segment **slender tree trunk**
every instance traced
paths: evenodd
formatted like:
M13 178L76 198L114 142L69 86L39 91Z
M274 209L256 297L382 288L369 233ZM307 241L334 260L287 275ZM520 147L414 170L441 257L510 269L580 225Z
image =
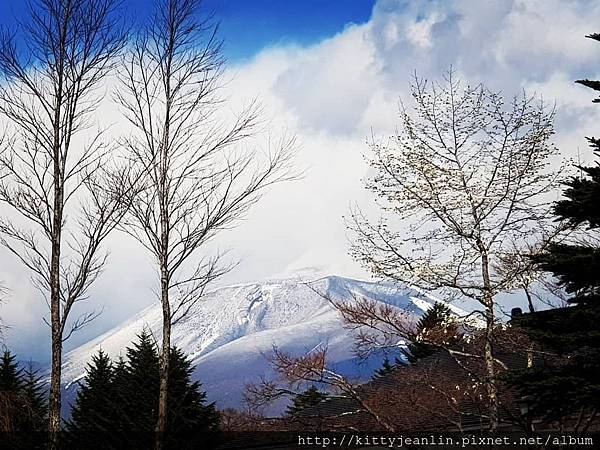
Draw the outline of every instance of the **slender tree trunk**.
M533 304L533 300L529 289L528 287L524 287L524 292L525 292L528 303L529 312L532 313L536 312L535 311L535 308Z
M155 450L161 450L163 447L167 423L168 396L169 374L169 361L171 330L171 314L168 293L168 282L166 272L161 275L161 297L163 316L162 340L159 371L160 377L158 416L156 430Z
M173 45L174 41L173 30L170 30L170 39L168 48L165 75L165 114L163 135L159 155L159 182L160 224L161 253L160 258L161 284L161 298L163 317L162 349L160 360L160 384L158 414L156 433L155 450L161 450L163 447L165 434L167 427L170 341L171 335L171 312L169 294L170 281L169 276L169 222L170 218L169 209L170 201L169 197L168 182L171 115L171 63L173 55Z
M58 449L58 440L61 423L61 374L62 352L62 339L59 333L52 332L52 363L49 402L49 449L54 450Z
M485 386L489 404L490 432L494 433L497 431L499 422L499 408L497 388L495 380L495 370L493 350L493 333L495 320L494 307L494 301L491 289L491 283L489 271L489 259L487 251L482 251L482 273L484 284L484 292L483 303L485 307L485 311L486 325L484 338Z
M159 373L160 379L158 414L156 430L155 450L161 450L163 447L165 434L167 426L168 395L169 377L169 361L171 330L171 315L169 293L170 280L168 271L169 263L169 204L167 179L170 118L170 81L167 77L166 85L167 103L163 140L160 153L159 170L160 177L159 182L160 224L161 253L160 258L161 288L161 300L163 316L163 326Z
M61 314L60 281L60 265L63 206L63 193L59 163L59 159L55 157L55 167L54 212L52 236L51 273L50 305L51 321L51 339L52 361L49 403L49 449L54 450L58 448L58 439L61 423L61 376L63 331Z
M60 138L61 110L63 82L62 59L58 72L57 89L57 95L54 114L53 135L53 171L54 181L53 218L51 240L50 296L52 363L50 392L49 399L49 449L54 450L58 449L58 441L61 424L61 377L62 355L62 330L60 283L60 265L64 198L64 193L60 146ZM64 39L61 39L61 52L64 52Z
M164 150L161 155L161 180L159 188L159 200L161 204L161 241L162 253L160 259L161 289L161 301L163 316L162 339L161 351L159 365L159 388L158 417L155 431L156 435L155 440L155 450L161 450L163 447L167 423L169 374L171 326L171 316L169 296L168 255L168 245L169 241L168 230L168 219L166 201L166 173L165 169L166 157Z
M490 301L490 305L486 307L486 319L485 342L484 346L485 370L486 372L485 381L489 404L490 428L490 432L495 433L497 430L499 421L498 412L499 408L498 399L497 388L495 380L495 372L493 350L493 334L494 320L493 301Z
M167 424L168 397L169 375L169 360L171 333L171 312L169 296L169 288L170 282L168 272L168 251L169 247L168 220L166 201L166 171L163 169L166 162L166 156L163 151L161 165L161 182L159 196L159 200L161 203L161 239L162 253L160 259L161 287L161 300L163 316L162 339L161 351L159 365L159 391L158 414L156 429L155 450L161 450L163 447Z

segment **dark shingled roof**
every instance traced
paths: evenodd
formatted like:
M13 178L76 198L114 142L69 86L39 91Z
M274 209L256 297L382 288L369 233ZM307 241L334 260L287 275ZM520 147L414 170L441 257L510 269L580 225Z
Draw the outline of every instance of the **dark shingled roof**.
M357 387L356 391L360 399L367 400L378 395L380 405L382 399L391 399L392 410L394 401L399 402L404 397L409 398L420 389L423 393L429 388L425 385L419 386L418 378L420 371L442 375L447 386L465 386L470 380L468 373L455 358L443 350L412 365L400 366L390 373ZM457 428L456 419L463 430L485 428L487 421L482 401L475 401L471 398L466 397L458 400L458 404L453 408L445 407L447 403L440 392L439 398L440 408L428 415L415 404L404 405L402 417L394 416L393 412L382 410L377 413L392 418L394 426L406 431L415 427L420 431L427 431ZM295 417L297 421L306 423L312 419L314 425L323 429L338 429L343 428L375 430L383 427L365 410L358 400L348 395L329 397L316 405L300 411ZM496 357L510 369L526 368L527 355L515 353L496 354ZM501 411L501 419L507 421L520 414L512 396L504 395L505 403L509 403L508 408ZM475 372L477 368L468 368Z

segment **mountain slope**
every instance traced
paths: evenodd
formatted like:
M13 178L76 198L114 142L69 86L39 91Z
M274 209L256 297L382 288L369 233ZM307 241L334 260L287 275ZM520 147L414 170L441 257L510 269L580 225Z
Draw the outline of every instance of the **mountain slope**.
M354 296L362 296L397 306L409 312L414 321L438 299L410 288L402 288L392 284L367 282L334 276L328 276L307 282L296 279L280 279L221 288L207 294L204 300L196 305L185 320L179 323L173 330L172 343L182 349L192 360L195 367L194 377L201 380L210 400L217 402L218 407L237 407L241 403L245 384L256 381L262 376L269 378L272 374L265 356L276 345L285 351L300 355L320 345L327 345L329 356L336 369L348 376L364 379L372 375L373 365L379 365L379 361L359 365L352 352L353 340L351 333L344 328L340 315L327 299L350 299ZM84 376L86 364L100 347L112 357L124 355L125 349L145 326L158 338L161 327L161 308L156 304L144 310L128 321L67 354L63 367L63 379L66 384L67 398L72 397L77 385L72 383ZM455 313L462 316L465 312L451 305Z

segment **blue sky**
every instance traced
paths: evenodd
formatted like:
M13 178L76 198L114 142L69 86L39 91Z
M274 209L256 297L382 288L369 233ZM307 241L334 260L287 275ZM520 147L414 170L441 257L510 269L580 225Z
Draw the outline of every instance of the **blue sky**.
M358 24L368 21L375 1L369 0L205 0L203 6L206 11L213 11L220 24L220 36L225 42L225 52L229 61L236 62L249 58L265 47L288 44L310 45L341 31L350 23ZM14 23L13 17L26 18L28 1L23 0L0 1L0 24L9 26ZM151 10L152 0L125 0L125 7L131 16L140 20Z

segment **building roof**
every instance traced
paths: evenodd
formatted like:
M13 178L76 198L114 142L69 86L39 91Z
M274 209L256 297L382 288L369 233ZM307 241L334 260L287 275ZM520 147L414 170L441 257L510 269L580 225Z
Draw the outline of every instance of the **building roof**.
M427 431L445 429L479 429L487 427L486 406L483 386L480 380L483 368L482 361L471 357L455 357L444 350L410 365L400 366L387 375L370 381L356 388L355 395L346 394L329 398L312 407L300 411L295 417L297 421L306 422L310 419L324 429L334 429L345 428L369 430L375 430L383 427L365 407L371 405L374 411L385 421L392 424L396 430L411 431ZM527 355L514 353L496 354L499 360L510 369L524 368L527 364ZM519 412L513 395L509 395L505 392L503 397L506 406L501 410L501 420L511 421Z

